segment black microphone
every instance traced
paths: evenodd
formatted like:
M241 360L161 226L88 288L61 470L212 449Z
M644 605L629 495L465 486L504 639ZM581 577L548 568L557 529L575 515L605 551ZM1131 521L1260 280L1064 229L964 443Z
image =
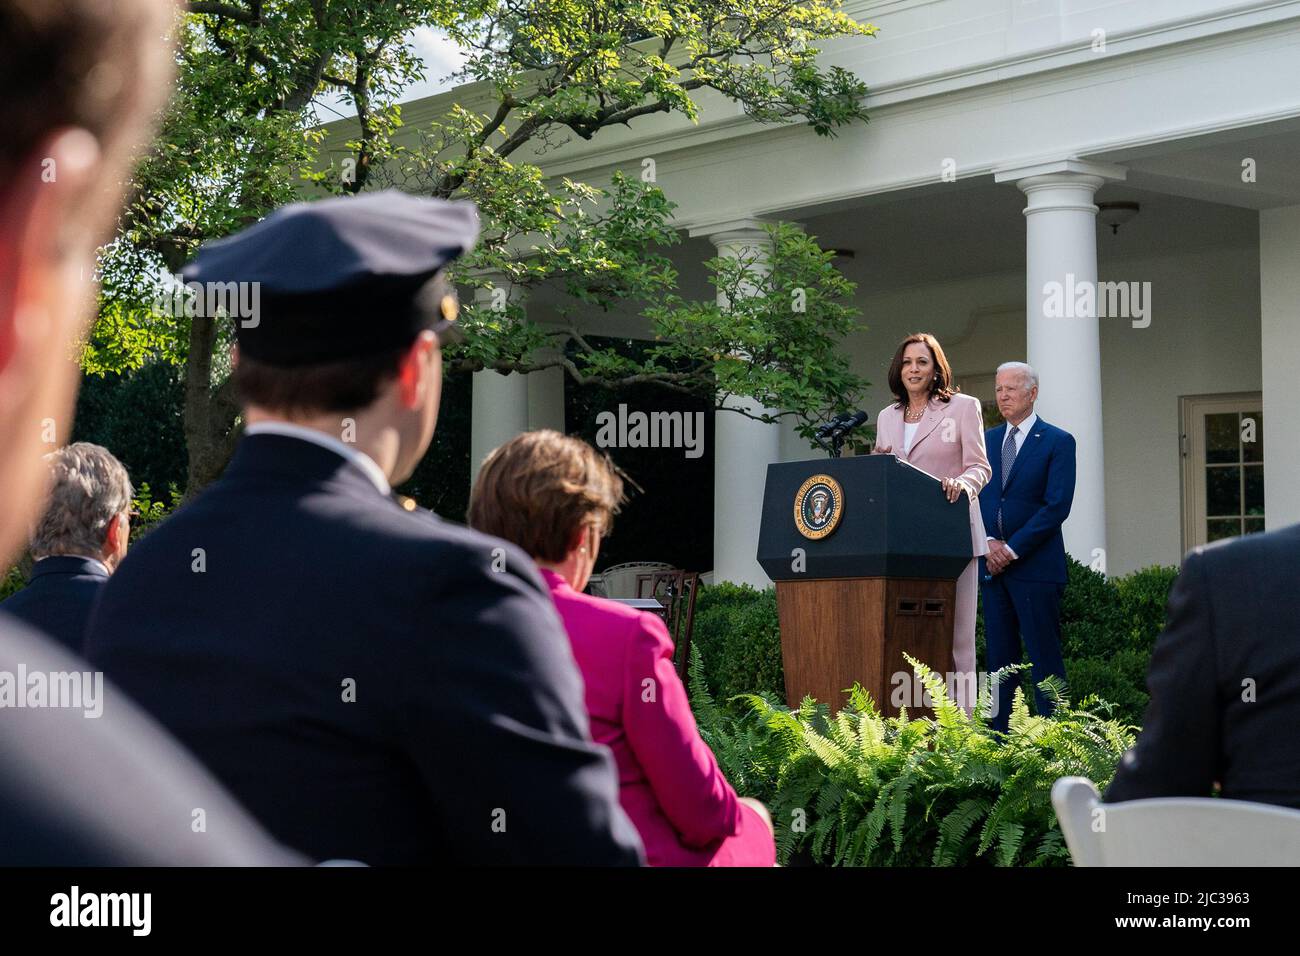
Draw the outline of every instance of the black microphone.
M844 426L851 416L846 411L837 415L830 421L819 427L815 433L817 438L825 438L831 436L836 429Z
M842 416L836 427L830 433L831 437L838 437L844 435L865 423L868 419L868 415L865 411L859 410L846 417Z

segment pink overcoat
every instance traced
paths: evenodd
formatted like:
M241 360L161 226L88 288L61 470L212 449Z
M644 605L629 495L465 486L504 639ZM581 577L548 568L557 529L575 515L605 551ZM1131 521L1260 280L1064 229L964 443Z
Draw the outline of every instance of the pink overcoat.
M651 866L774 866L775 848L771 831L752 808L740 802L709 748L700 737L683 685L672 664L673 643L662 620L656 615L575 591L558 573L541 569L566 630L585 685L585 698L593 739L611 748L618 767L621 805L639 831Z

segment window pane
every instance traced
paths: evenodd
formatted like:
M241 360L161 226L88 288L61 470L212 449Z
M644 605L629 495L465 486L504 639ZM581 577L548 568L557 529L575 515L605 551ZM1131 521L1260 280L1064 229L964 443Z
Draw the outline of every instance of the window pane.
M1235 413L1210 414L1205 416L1206 464L1225 463L1235 463L1239 461L1239 414Z
M1265 527L1265 519L1261 517L1257 518L1246 518L1244 522L1245 526L1245 530L1246 534L1253 533L1263 532Z
M1241 521L1237 519L1212 519L1207 522L1207 543L1222 539L1236 536L1241 533Z
M1241 468L1233 466L1206 467L1206 500L1207 516L1228 516L1241 514L1241 504L1240 485Z
M1242 442L1243 460L1247 462L1263 462L1263 422L1262 411L1242 412L1241 438Z
M1262 464L1244 468L1245 502L1245 515L1264 515L1264 468Z

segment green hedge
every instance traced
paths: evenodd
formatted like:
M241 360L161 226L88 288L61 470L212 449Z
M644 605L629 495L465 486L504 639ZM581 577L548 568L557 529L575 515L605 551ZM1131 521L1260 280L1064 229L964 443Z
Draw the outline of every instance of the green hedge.
M725 582L701 589L696 604L692 635L693 646L699 649L704 663L704 676L710 690L722 700L744 693L766 693L784 702L784 679L775 593L772 588L759 591L750 586Z
M1070 558L1068 583L1061 603L1062 645L1071 699L1079 701L1096 694L1114 707L1114 717L1132 725L1140 724L1147 702L1145 673L1154 641L1164 624L1165 603L1178 569L1154 566L1112 580ZM784 679L774 590L723 583L700 589L692 641L700 649L707 689L720 700L754 692L784 703ZM985 665L982 614L977 623L977 651L981 668Z

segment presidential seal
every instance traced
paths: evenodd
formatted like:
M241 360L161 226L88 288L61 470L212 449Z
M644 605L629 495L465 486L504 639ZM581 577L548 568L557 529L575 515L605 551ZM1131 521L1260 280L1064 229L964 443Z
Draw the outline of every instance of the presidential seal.
M842 516L844 502L842 488L835 479L825 474L817 474L803 482L796 494L794 504L794 520L799 533L809 539L821 539L834 532Z

